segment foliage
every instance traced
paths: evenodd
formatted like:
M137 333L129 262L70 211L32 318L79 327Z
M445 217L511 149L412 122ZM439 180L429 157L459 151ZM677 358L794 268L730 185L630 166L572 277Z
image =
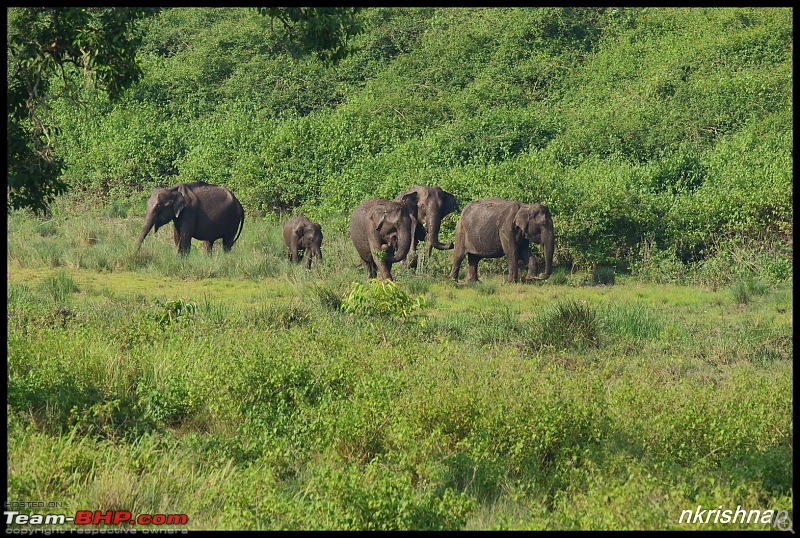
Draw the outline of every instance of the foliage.
M425 308L426 304L425 298L421 295L415 298L410 297L407 293L400 289L393 280L371 279L367 285L354 281L341 302L341 308L344 312L369 317L386 317L404 320L410 318L415 310Z
M317 51L321 57L331 61L341 60L347 53L347 38L357 32L357 28L355 16L360 8L324 8L320 7L276 8L258 8L260 13L279 19L283 24L290 38L298 44L301 50L307 51Z
M195 303L181 299L162 301L156 298L154 302L155 310L153 314L153 319L162 326L174 323L185 323L190 321L197 311L197 306Z
M63 158L54 152L53 143L61 134L54 119L48 112L48 103L63 96L53 90L75 95L74 81L82 74L96 86L114 97L138 78L140 72L135 60L139 39L133 28L134 21L158 11L150 8L8 8L7 50L9 62L7 73L8 97L7 123L8 139L8 208L29 208L41 213L55 197L66 190L66 184L61 177ZM54 83L59 77L64 88Z
M143 75L114 101L85 91L80 95L90 106L83 113L56 101L50 113L62 130L53 140L54 157L64 161L59 178L87 199L131 199L157 186L200 179L232 188L249 213L278 215L301 208L308 214L345 224L351 209L369 197L391 198L414 184L438 185L457 195L461 208L474 199L492 196L549 204L556 229L555 263L569 271L607 265L620 274L634 268L641 277L675 281L689 278L697 268L714 257L719 239L740 241L757 235L780 261L771 271L786 275L785 250L790 250L793 218L792 9L781 8L564 8L194 8L164 9L137 25L142 40L137 52ZM451 235L458 217L444 221L442 233ZM62 90L51 85L48 96Z
M399 285L369 283L362 288L389 299L388 317L367 321L338 309L361 274L347 232L332 226L325 243L331 253L320 275L290 265L283 254L280 219L256 218L233 252L177 257L169 237L157 237L142 260L129 255L142 217L104 217L106 208L66 207L61 199L48 222L16 210L8 216L7 367L8 497L54 499L81 506L122 506L136 513L189 513L188 529L394 529L398 530L767 528L763 524L678 524L682 509L729 504L787 509L792 506L793 331L791 282L761 279L776 246L756 238L749 242L720 239L701 282L653 284L616 272L614 286L591 286L591 271L572 273L587 285L549 280L543 287L504 283L503 267L473 287L453 285L446 277L399 272ZM392 314L414 303L411 292L425 295L425 323L396 323ZM650 253L653 271L660 271L660 254Z

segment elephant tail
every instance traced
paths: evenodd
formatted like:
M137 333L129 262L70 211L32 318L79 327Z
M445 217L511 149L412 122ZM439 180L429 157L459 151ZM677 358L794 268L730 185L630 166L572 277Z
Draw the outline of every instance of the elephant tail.
M245 214L243 210L242 208L241 215L237 234L232 243L231 246L233 246L237 241L242 232L245 218Z

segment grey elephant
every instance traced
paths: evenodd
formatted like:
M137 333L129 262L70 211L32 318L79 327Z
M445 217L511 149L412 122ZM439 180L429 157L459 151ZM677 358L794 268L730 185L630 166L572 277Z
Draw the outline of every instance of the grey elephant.
M301 213L286 221L283 227L283 235L288 255L292 262L296 263L300 263L300 251L304 252L306 269L310 269L312 264L312 258L322 261L321 247L323 236L320 224L312 221Z
M413 254L409 262L410 267L415 268L417 264L417 242L422 241L426 242L425 253L429 258L433 248L440 250L451 250L454 245L452 241L446 245L439 241L439 233L442 220L448 215L459 210L459 206L455 195L442 189L438 186L413 186L410 190L406 191L398 196L395 201L400 202L406 194L417 193L418 198L416 214L411 215L415 222L415 232L412 242L411 250Z
M136 241L135 248L138 251L144 239L152 228L157 232L160 227L172 221L174 225L173 238L179 253L185 255L190 252L192 238L203 241L203 251L210 256L215 240L222 239L223 250L229 252L240 235L244 222L244 211L241 204L231 191L224 187L200 181L188 183L180 183L172 187L155 189L147 203L147 210L143 227Z
M415 213L418 196L416 193L408 193L399 202L375 198L367 200L353 210L349 223L349 233L360 258L367 279L376 278L379 269L381 279L392 280L391 269L392 264L405 259L411 246L414 223L411 215Z
M450 277L457 282L460 266L464 257L468 256L467 282L474 282L478 280L477 269L479 260L485 258L497 258L505 256L508 264L508 282L518 281L518 261L527 262L528 266L526 281L547 279L551 276L554 247L554 228L552 219L548 206L541 204L528 204L497 198L487 198L474 201L465 207L456 226L454 253ZM530 249L530 243L536 243L542 246L545 268L543 273L537 275L537 262Z

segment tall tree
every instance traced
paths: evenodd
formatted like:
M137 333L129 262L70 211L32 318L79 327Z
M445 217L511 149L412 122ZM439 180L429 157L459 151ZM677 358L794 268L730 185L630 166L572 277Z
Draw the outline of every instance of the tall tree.
M135 59L139 38L132 26L137 19L156 13L157 9L131 8L8 8L7 43L7 128L8 166L7 209L29 208L38 213L44 210L54 197L66 191L67 186L60 178L62 163L53 152L54 127L48 119L48 99L69 97L79 81L88 80L114 98L141 75ZM56 96L49 95L55 77L60 77L68 91Z

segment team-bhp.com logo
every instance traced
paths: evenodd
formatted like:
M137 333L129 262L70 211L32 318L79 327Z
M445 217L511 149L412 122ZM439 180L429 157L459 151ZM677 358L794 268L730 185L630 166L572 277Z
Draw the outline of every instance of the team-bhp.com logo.
M4 510L6 525L63 525L67 524L82 525L119 525L123 524L134 525L150 525L157 526L186 525L188 521L188 514L144 514L134 515L129 511L100 511L80 510L76 511L74 516L63 514L25 514L11 510Z

